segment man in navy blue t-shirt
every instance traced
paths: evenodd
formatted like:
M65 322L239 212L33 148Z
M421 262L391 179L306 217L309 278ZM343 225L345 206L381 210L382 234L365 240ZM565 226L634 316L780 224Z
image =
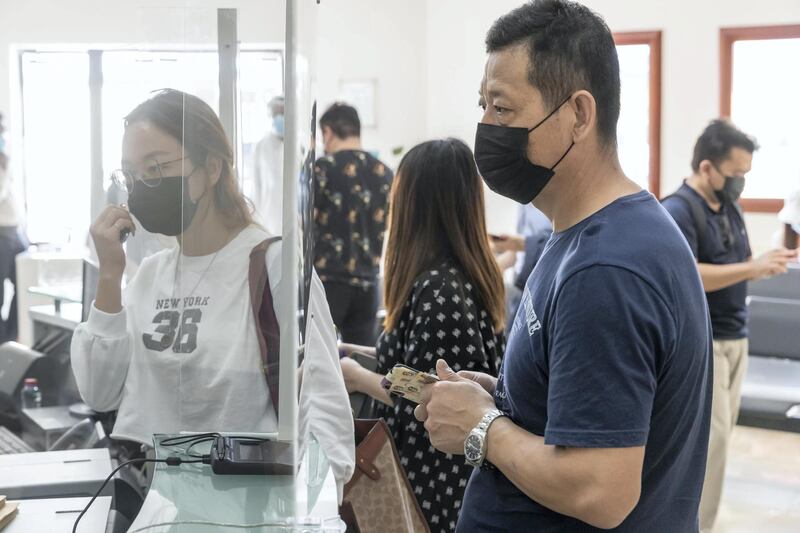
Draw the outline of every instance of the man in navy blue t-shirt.
M440 381L428 387L415 415L424 422L434 446L447 453L464 453L466 461L476 467L467 488L458 523L459 532L584 532L600 528L628 532L695 532L707 452L712 381L710 324L703 290L692 253L674 222L657 201L623 174L616 154L616 127L619 111L619 68L613 37L601 18L580 4L559 0L534 0L497 19L487 35L488 58L480 96L485 112L476 134L475 156L488 187L523 204L531 202L553 221L554 232L528 281L509 338L500 377L464 372L454 375L442 360L437 365Z
M729 438L738 418L741 386L746 371L748 351L747 308L747 281L785 273L787 261L797 256L795 250L774 249L753 260L743 218L738 201L757 146L755 141L726 120L713 120L700 136L695 145L692 162L693 173L675 193L664 200L663 204L683 232L697 262L708 303L713 331L714 376L711 431L709 441L709 452L700 510L700 529L704 532L712 531L721 498Z

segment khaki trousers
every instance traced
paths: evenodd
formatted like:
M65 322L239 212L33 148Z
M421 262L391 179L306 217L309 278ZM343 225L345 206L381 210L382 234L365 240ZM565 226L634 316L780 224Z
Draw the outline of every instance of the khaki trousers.
M707 463L700 507L700 529L702 533L707 533L711 531L717 516L722 492L729 441L739 413L741 385L746 371L748 350L748 339L718 340L713 341L714 361L714 372L711 422Z

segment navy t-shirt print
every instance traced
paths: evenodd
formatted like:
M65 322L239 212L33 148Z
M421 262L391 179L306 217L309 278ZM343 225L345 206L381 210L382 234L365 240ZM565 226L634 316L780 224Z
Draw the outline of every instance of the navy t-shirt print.
M672 219L649 193L641 192L620 199L571 228L553 235L528 281L510 334L495 397L496 403L516 424L545 439L546 444L575 447L646 447L639 504L616 531L657 533L697 531L697 514L706 461L712 383L711 332L704 294L692 253ZM469 481L458 531L523 531L550 532L595 531L590 525L545 508L524 495L500 471L476 470Z

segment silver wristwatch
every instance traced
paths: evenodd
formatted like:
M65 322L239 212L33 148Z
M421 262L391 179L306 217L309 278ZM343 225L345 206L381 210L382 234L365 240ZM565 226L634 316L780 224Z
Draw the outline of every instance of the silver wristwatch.
M464 453L466 462L474 467L481 467L485 459L487 451L487 441L486 436L489 428L493 421L498 418L505 415L501 410L494 409L487 412L478 424L468 435L464 443Z

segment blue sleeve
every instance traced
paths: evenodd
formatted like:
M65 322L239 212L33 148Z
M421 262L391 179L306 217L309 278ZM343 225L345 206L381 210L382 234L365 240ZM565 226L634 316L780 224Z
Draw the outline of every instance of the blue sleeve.
M526 217L525 215L524 206L519 206L518 211L516 226L516 231L518 235L524 235Z
M541 256L545 246L552 234L552 230L542 230L532 235L525 236L525 249L523 262L520 271L515 280L515 284L518 288L522 289L525 285L536 264Z
M562 446L607 448L643 446L647 440L654 397L661 363L674 346L676 334L675 322L666 304L651 285L629 270L617 267L596 265L578 272L565 281L556 298L549 323L548 353L549 383L547 406L548 418L545 430L545 444Z
M671 216L678 226L688 243L695 258L699 257L697 230L696 229L690 206L683 199L676 197L671 197L663 201L662 205Z

